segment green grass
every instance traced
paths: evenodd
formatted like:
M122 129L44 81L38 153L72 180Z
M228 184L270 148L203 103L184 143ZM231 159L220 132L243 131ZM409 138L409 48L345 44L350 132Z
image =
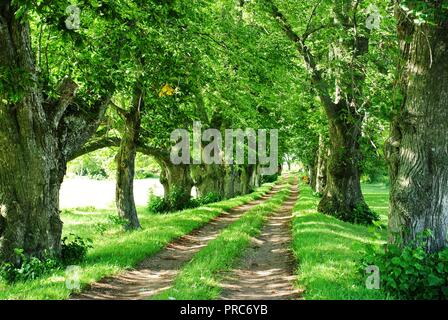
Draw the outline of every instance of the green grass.
M362 184L362 190L366 201L371 209L379 214L382 222L385 224L387 223L389 210L389 188L384 184L378 183L373 184Z
M224 272L230 270L244 253L247 248L250 244L251 238L259 233L268 216L281 206L290 193L290 185L289 184L270 199L263 203L253 208L246 213L238 220L225 229L217 238L209 242L207 246L197 253L191 261L184 266L176 278L173 287L152 298L154 299L198 300L210 300L218 298L221 292L220 281Z
M307 299L329 299L333 300L364 299L386 299L385 293L379 290L370 290L365 287L365 277L359 271L359 262L366 243L383 243L386 239L385 231L380 232L380 239L376 238L368 227L346 223L329 216L317 213L316 209L319 199L313 196L310 188L302 184L300 190L300 195L294 210L293 231L293 250L298 264L297 277L297 287L304 290L303 297ZM362 185L365 198L371 209L380 214L383 223L387 222L388 202L388 189L383 185Z
M259 198L271 189L274 184L266 184L259 188L251 194L193 209L165 215L157 215L149 213L143 208L139 208L139 216L143 230L131 232L124 232L120 226L112 224L108 219L108 215L116 215L115 210L92 210L92 208L79 208L71 210L64 210L61 217L64 223L64 235L73 233L82 237L92 239L94 248L89 251L86 262L81 265L80 281L81 287L107 276L116 274L128 268L133 267L146 258L155 254L176 238L188 233L204 225L223 211ZM32 281L20 282L10 285L0 281L0 300L7 299L67 299L72 291L66 288L64 270L57 270L51 274Z

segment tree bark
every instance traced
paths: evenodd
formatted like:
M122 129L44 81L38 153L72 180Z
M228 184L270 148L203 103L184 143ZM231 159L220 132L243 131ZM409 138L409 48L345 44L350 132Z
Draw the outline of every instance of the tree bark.
M226 198L231 198L233 197L240 192L239 169L237 165L231 164L226 168L225 187L224 193Z
M448 246L447 232L448 228L448 137L447 133L448 115L448 31L448 23L446 17L436 21L433 26L427 24L419 26L414 24L398 6L396 10L403 63L401 71L402 90L404 99L392 123L392 133L387 145L387 153L389 162L391 183L389 227L391 243L410 244L416 239L417 235L425 230L431 230L433 235L427 239L426 248L428 252L436 252Z
M243 195L251 193L254 189L254 187L252 184L252 177L255 173L255 165L245 165L243 168L241 175L241 194Z
M223 197L225 196L225 180L226 174L224 166L220 165L213 164L209 165L200 165L194 166L194 175L195 185L198 191L198 196L203 196L211 192L218 194Z
M117 165L116 192L116 205L119 216L127 220L127 225L124 227L128 230L135 230L141 228L135 204L133 187L135 171L135 161L140 130L141 120L141 111L144 102L142 90L137 83L131 109L124 115L125 125L122 135L121 143L116 157Z
M23 248L26 255L40 257L49 254L58 254L60 250L60 241L62 229L59 207L59 191L66 169L67 161L86 141L96 130L103 115L109 98L100 101L87 112L80 113L78 107L72 103L75 98L76 84L68 78L64 79L59 89L60 98L56 101L44 101L38 85L34 57L32 50L29 24L25 21L20 22L16 20L14 13L18 9L11 5L11 1L4 1L0 6L0 69L13 79L15 75L24 81L19 85L6 82L0 96L0 156L0 259L17 263L14 248ZM10 92L19 92L20 98L10 97ZM18 69L20 75L16 75Z
M318 158L316 172L316 181L315 192L322 194L324 191L327 181L327 149L325 143L324 143L322 135L319 135L319 141Z
M317 160L318 159L314 160L312 165L310 166L309 171L309 181L310 187L314 190L316 189L316 185L317 169Z
M327 183L321 200L318 207L318 211L327 214L333 215L345 221L353 222L352 212L356 209L366 209L365 201L361 191L359 171L358 164L361 156L359 143L360 133L360 124L348 124L337 119L329 119L330 143L330 155L328 160Z
M166 198L172 191L176 190L181 190L187 201L191 195L191 190L193 186L193 181L191 175L190 169L190 165L181 164L177 165L172 164L169 158L157 159L162 168L161 172L160 181L164 188L164 194Z
M256 169L256 165L242 165L240 166L234 165L232 171L232 166L229 166L225 176L224 185L225 190L224 195L225 198L231 198L240 195L244 195L249 193L253 191L255 187L257 187L258 181Z

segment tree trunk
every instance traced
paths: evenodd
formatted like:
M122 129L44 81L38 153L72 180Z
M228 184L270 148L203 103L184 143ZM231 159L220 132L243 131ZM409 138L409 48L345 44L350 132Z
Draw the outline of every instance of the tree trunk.
M232 164L227 167L225 181L224 186L225 184L225 191L224 189L225 198L231 198L233 197L240 192L239 179L239 169L237 165Z
M324 191L326 184L327 176L327 149L323 140L323 139L322 135L319 135L319 142L318 157L316 171L316 176L315 181L316 183L315 188L315 192L322 194Z
M176 165L172 164L168 158L163 160L157 159L162 169L160 179L160 181L164 188L164 194L166 198L173 190L181 190L185 197L189 199L191 195L191 190L193 186L193 181L191 177L190 165L186 165L182 164Z
M127 220L126 230L131 230L140 229L140 225L135 204L133 187L135 171L135 161L140 128L141 119L140 112L142 108L143 100L141 87L137 87L134 94L134 99L131 110L125 116L125 127L123 131L120 147L116 158L117 164L116 193L116 205L119 216Z
M261 180L260 167L257 163L256 165L251 165L253 169L250 177L250 185L252 189L254 189L260 187L261 183Z
M358 164L361 156L359 143L360 133L360 122L351 124L337 119L339 118L329 118L330 146L330 153L328 161L327 174L327 183L321 200L318 207L318 211L327 214L332 215L342 220L357 223L372 223L369 217L371 213L363 197L361 190L359 171ZM361 221L359 218L355 212L360 213Z
M218 194L223 197L225 196L225 177L226 175L224 166L220 165L210 164L212 165L198 165L194 167L194 176L195 184L197 188L198 192L198 196L203 196L211 192Z
M256 165L242 165L240 166L236 166L233 170L228 170L225 179L225 198L231 198L240 195L244 195L252 192L255 187L257 177L254 177L256 168Z
M11 6L11 1L3 1L0 5L0 71L13 79L17 79L16 83L5 83L0 95L0 182L0 259L17 263L14 248L22 248L27 256L42 257L46 254L58 254L60 250L60 241L62 229L59 207L59 190L65 174L67 161L87 140L96 130L103 115L108 99L92 107L90 113L81 113L71 103L75 96L76 85L68 79L63 80L60 89L60 99L56 101L43 101L42 94L37 84L34 55L31 49L30 25L25 21L18 22L13 14L18 8ZM9 94L19 92L20 98L15 94Z
M316 185L317 167L317 161L314 161L312 166L310 166L309 171L309 183L312 189L314 190L316 189Z
M251 183L252 181L252 177L254 173L255 169L255 165L245 165L241 174L241 194L243 195L251 193L253 191L254 187Z
M419 26L412 24L406 15L397 8L398 28L400 39L400 45L403 56L402 81L402 90L405 98L392 124L392 134L387 146L391 181L389 226L390 242L398 242L402 239L402 244L411 244L417 235L425 230L431 230L433 236L427 239L426 247L429 252L436 252L446 247L448 243L447 233L448 227L448 110L448 42L447 21L436 21L434 26L425 25Z

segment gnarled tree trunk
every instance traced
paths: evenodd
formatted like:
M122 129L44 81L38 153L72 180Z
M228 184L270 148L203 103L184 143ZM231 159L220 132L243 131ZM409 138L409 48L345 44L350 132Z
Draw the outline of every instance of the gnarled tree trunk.
M327 183L321 200L318 207L319 212L336 216L342 220L354 222L351 215L356 208L363 209L366 207L365 201L361 191L359 170L360 152L359 140L361 132L359 123L350 125L337 119L329 119L330 142L331 146L327 170Z
M171 163L170 159L161 159L156 158L162 168L161 172L160 181L164 188L164 194L166 198L172 191L177 190L181 191L185 196L186 200L190 199L191 194L191 190L193 186L193 181L191 175L190 169L190 165L183 164L175 165Z
M221 165L212 164L208 165L204 164L194 166L193 173L194 181L198 191L198 196L203 196L207 194L212 192L218 194L223 197L225 196L225 182L226 172L225 167Z
M435 26L425 25L417 26L397 7L398 28L404 65L402 71L402 90L405 98L392 125L392 134L388 144L388 158L390 166L391 185L389 226L391 242L395 242L400 238L405 245L415 240L417 235L427 229L432 230L433 236L427 239L427 250L434 253L448 245L448 112L448 20L446 16L435 22Z
M66 169L67 161L87 140L95 132L107 104L108 98L96 105L88 112L80 113L77 107L72 104L75 94L76 86L68 77L63 81L59 89L60 97L58 101L43 101L42 94L37 84L34 55L31 49L30 25L25 21L21 22L17 21L14 14L17 9L11 5L11 1L3 1L0 5L0 72L5 73L12 78L16 77L21 80L20 86L16 84L5 83L0 94L0 180L0 259L13 262L17 262L14 252L14 248L23 248L26 255L41 257L48 253L58 253L60 249L60 241L62 229L59 207L59 191ZM21 96L19 101L8 94L18 90ZM20 76L16 74L18 69Z

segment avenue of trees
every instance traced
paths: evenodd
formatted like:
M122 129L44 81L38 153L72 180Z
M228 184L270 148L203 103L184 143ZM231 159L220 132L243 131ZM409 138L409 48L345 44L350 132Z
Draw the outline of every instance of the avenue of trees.
M63 225L60 218L59 192L70 161L102 148L116 147L116 203L118 215L127 221L127 229L139 229L140 225L133 195L136 154L152 156L161 168L160 178L166 196L174 192L189 199L193 185L201 196L211 192L227 198L249 192L263 181L260 165L174 164L170 161L171 132L179 127L192 132L193 121L200 121L204 129L279 129L279 163L299 161L305 165L313 189L321 196L319 211L349 222L368 224L378 218L363 199L360 180L376 181L389 174L391 191L389 224L390 242L410 243L424 230L431 229L433 235L426 240L427 252L437 252L447 246L448 212L448 134L448 1L398 0L390 2L370 0L310 1L250 0L189 1L173 0L79 0L73 3L65 0L1 0L0 11L0 261L14 261L14 248L23 248L27 255L40 257L50 252L59 253ZM365 22L373 16L381 21L373 29ZM79 13L79 26L68 22ZM74 4L79 11L66 9Z

